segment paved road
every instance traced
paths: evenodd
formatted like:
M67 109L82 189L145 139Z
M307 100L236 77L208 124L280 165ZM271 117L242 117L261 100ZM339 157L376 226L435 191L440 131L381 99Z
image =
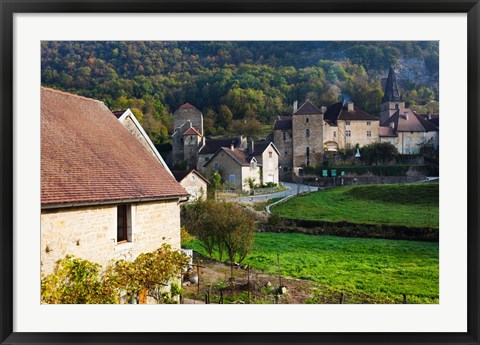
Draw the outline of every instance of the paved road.
M281 184L287 187L287 190L270 194L252 196L235 199L231 199L231 201L241 202L245 203L252 202L257 202L279 197L285 197L292 194L296 194L298 192L304 192L309 190L312 191L317 191L319 187L316 187L305 185L286 182L281 182Z

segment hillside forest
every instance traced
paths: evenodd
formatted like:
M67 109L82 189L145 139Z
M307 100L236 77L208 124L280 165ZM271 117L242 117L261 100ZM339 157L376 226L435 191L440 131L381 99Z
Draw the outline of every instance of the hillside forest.
M131 109L156 145L168 143L173 132L173 112L187 101L203 112L206 135L219 135L258 134L263 129L269 129L277 115L291 115L293 102L298 100L299 105L309 98L316 106L330 105L346 98L373 115L378 115L383 91L382 85L390 66L394 66L406 105L421 113L438 113L438 81L439 69L438 42L428 41L337 42L281 41L272 42L248 41L66 41L43 41L41 46L42 66L42 85L101 100L112 110Z

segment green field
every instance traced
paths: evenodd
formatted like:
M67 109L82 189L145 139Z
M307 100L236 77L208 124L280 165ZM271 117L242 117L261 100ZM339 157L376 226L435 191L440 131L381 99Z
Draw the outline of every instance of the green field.
M257 233L253 250L242 263L248 263L255 269L277 276L277 252L280 256L281 272L283 276L312 280L319 283L318 295L323 295L344 292L348 297L348 303L382 303L401 302L403 298L402 294L407 294L409 303L438 303L439 266L438 243L392 240L351 238L297 234ZM189 247L202 254L207 255L197 240L190 242Z
M439 187L438 183L420 183L418 184L384 185L369 185L340 187L312 193L294 198L273 208L272 212L286 218L330 221L331 222L347 221L352 223L373 224L396 225L414 227L423 227L438 228L439 220Z

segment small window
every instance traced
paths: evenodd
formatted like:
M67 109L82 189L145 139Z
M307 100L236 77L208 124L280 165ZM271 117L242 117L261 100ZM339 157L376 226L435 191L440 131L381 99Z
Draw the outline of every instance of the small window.
M336 135L336 131L333 131L333 136L335 139Z
M346 131L345 135L346 133L346 137L351 137L351 131L350 130L346 130Z
M286 167L283 167L283 172L288 172L288 169L290 168Z
M288 153L287 149L286 151L285 149L284 154L287 155Z
M196 180L196 176L195 175L191 175L191 180L194 181Z
M126 242L131 241L131 205L123 204L117 206L117 244Z
M346 121L345 123L348 127L350 125L350 121Z
M371 125L371 121L367 121L366 123L368 127L369 126Z
M395 109L399 109L399 105L397 102L395 105Z
M287 139L287 132L282 132L283 136L283 140L286 141Z
M230 175L229 177L229 181L232 183L236 183L236 175Z
M308 147L306 147L306 156L309 157L310 155L310 148Z
M211 158L207 156L205 158L205 162L209 160Z
M305 131L305 135L308 139L310 136L310 131L311 130L307 129Z
M214 169L217 170L219 169L219 164L220 163L216 162L214 164Z
M346 143L346 149L351 149L351 144L350 143Z
M309 119L310 118L306 117L305 122L308 123L309 123Z
M311 157L307 156L306 161L306 165L309 166L310 166L310 158Z
M270 150L269 154L269 158L273 158L273 154Z
M371 131L367 131L367 137L371 137Z

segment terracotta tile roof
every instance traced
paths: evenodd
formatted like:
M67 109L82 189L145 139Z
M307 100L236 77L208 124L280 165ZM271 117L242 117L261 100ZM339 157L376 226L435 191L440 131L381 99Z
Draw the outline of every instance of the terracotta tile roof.
M41 199L42 207L107 202L187 196L188 194L180 185L165 169L156 158L147 151L141 144L112 114L102 102L47 88L41 88Z
M195 128L191 127L188 130L183 133L183 136L193 135L202 136Z
M337 120L342 120L353 121L357 120L366 121L378 121L378 118L365 112L354 105L353 111L348 111L348 106L342 102L339 102L334 104L327 108L327 110L324 115L324 120L331 124L336 124Z
M317 114L321 114L323 113L308 100L303 104L303 105L298 108L296 112L294 112L294 115L302 115Z
M186 103L182 105L178 108L185 109L197 109L197 108L189 103Z
M283 117L281 118L276 120L274 126L274 130L287 130L292 129L292 118L290 117Z

